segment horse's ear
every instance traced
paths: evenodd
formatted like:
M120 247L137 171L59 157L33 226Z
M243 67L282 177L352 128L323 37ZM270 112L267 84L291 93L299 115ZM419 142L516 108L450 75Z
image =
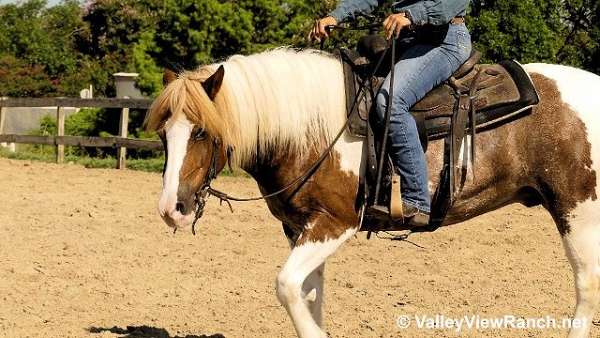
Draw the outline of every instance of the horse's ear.
M165 86L169 84L177 79L177 73L171 69L165 68L163 74L163 85Z
M221 87L224 78L225 72L223 65L221 65L216 72L203 82L202 85L207 94L211 100L214 100Z

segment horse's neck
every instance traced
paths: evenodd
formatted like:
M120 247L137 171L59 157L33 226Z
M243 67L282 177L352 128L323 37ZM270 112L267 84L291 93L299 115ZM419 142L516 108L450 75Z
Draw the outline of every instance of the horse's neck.
M290 152L282 149L277 151L263 152L257 151L255 156L241 164L241 168L257 181L260 185L264 181L269 181L272 176L277 174L281 166L295 160L291 155Z
M260 189L263 194L268 194L281 189L285 183L284 184L282 176L279 171L280 165L279 161L275 160L268 161L263 159L257 159L252 161L252 163L247 163L242 166L242 169L252 177L257 183Z

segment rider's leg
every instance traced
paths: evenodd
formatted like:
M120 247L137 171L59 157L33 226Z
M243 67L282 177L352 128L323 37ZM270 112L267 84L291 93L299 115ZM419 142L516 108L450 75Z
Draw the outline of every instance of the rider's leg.
M419 211L429 214L430 210L430 195L428 187L428 176L426 159L419 138L416 123L409 112L410 108L427 94L432 89L444 81L467 60L471 52L471 43L469 33L464 25L451 25L443 41L440 45L416 45L408 49L395 66L395 76L389 135L390 145L390 154L394 163L402 178L402 194L403 202L409 206L416 207ZM377 110L382 121L385 114L386 106L388 102L390 79L388 75L377 97Z

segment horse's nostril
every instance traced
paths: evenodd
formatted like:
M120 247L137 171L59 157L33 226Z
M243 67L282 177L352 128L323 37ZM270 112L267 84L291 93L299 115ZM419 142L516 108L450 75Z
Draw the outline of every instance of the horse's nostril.
M181 202L177 202L176 205L176 210L182 214L185 214L185 207L183 203Z

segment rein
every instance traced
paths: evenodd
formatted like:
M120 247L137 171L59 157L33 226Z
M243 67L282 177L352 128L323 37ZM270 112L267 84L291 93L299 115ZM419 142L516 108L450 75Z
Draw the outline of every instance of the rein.
M321 153L319 157L304 173L293 180L282 188L270 194L255 197L243 198L233 197L226 193L210 187L212 182L217 176L217 150L221 145L221 140L217 137L213 137L213 148L210 167L204 183L201 187L195 194L195 201L196 207L194 219L192 225L192 234L196 235L195 227L197 222L202 216L206 205L206 201L210 196L214 196L219 199L220 204L226 203L232 213L233 211L231 201L242 202L265 200L282 194L298 184L302 187L307 180L312 177L320 166L331 153L331 152L348 127L351 121L350 117L359 111L355 107L358 102L359 96L357 95L353 102L351 112L346 121L328 147ZM368 80L377 74L380 67L386 57L389 50L393 51L395 44L395 39L391 38L388 42L388 48L381 56L376 65L371 75L360 82L359 89L359 93L363 90ZM333 29L356 30L362 30L368 28L374 28L375 25L362 26L358 27L345 27L333 25L325 28L329 31ZM227 148L227 161L230 167L231 148ZM322 40L321 45L321 50L325 49Z

